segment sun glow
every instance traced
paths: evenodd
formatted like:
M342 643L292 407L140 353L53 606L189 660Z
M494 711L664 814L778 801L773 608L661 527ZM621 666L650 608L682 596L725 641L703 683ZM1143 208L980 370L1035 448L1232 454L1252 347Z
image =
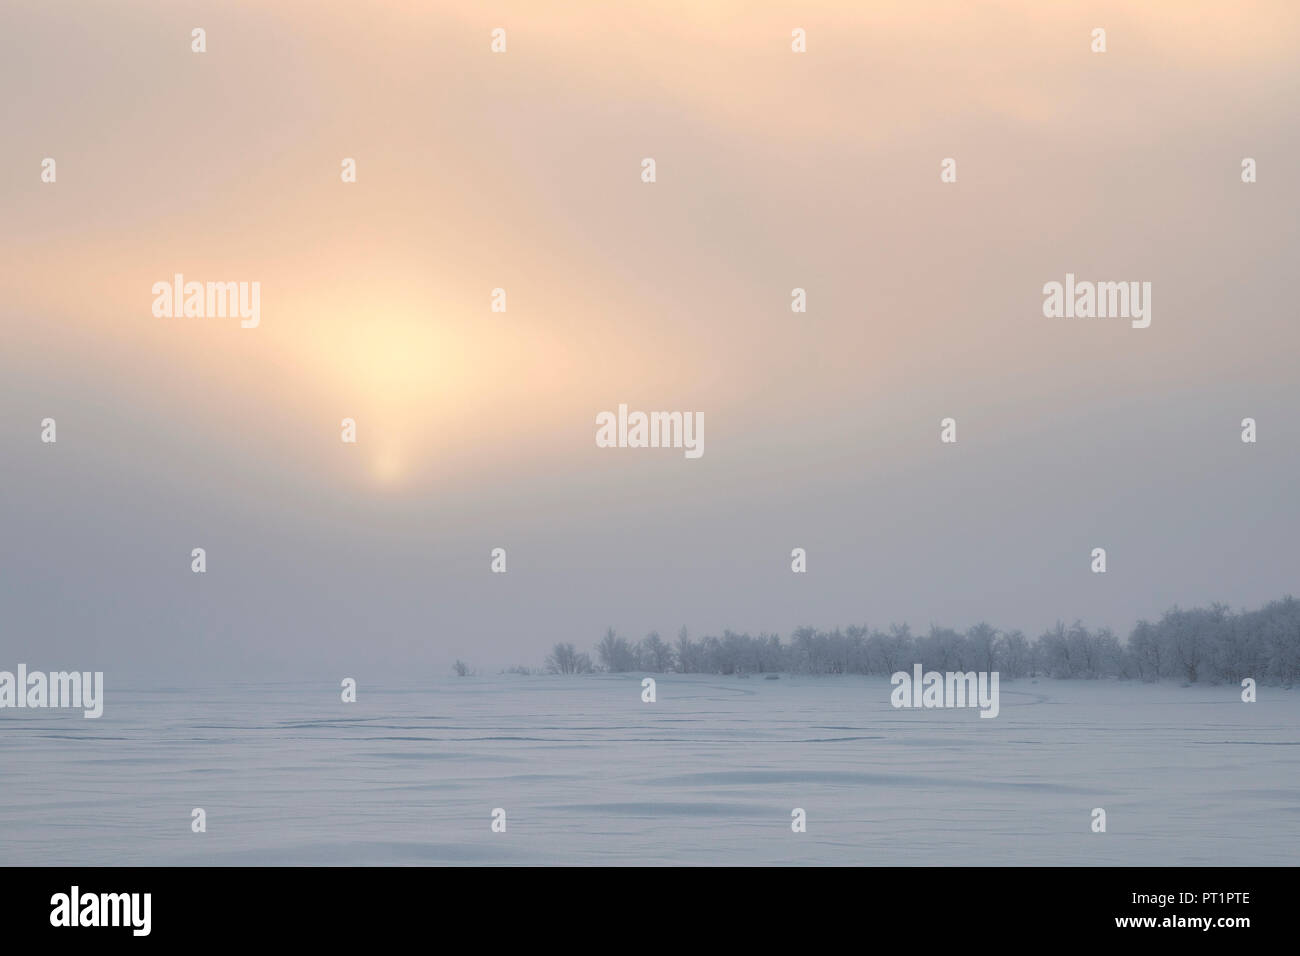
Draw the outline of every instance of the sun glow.
M400 455L392 451L379 452L372 462L370 468L370 476L379 484L389 486L397 484L405 477L406 471Z

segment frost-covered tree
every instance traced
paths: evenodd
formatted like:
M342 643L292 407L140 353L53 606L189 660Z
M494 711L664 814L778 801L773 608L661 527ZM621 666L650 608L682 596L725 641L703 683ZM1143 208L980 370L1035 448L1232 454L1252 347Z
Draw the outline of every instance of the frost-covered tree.
M701 661L698 647L691 640L686 628L682 627L677 638L675 650L678 670L682 673L695 673L701 671Z
M1017 630L999 636L995 648L995 657L998 663L998 669L1010 679L1027 676L1030 672L1032 649L1028 640L1021 631Z
M964 639L965 651L963 663L966 669L988 672L997 671L997 652L999 631L985 622L980 622L967 630Z
M1300 682L1300 603L1289 596L1255 611L1235 614L1221 603L1186 611L1174 607L1155 623L1140 620L1124 643L1106 626L1092 632L1079 620L1068 628L1060 622L1031 642L1019 631L1001 632L983 621L962 632L934 624L924 638L915 638L907 625L892 625L886 634L857 625L826 632L806 625L795 630L784 643L778 635L725 632L692 640L683 627L673 647L653 632L634 647L610 628L595 648L602 670L730 674L784 671L807 674L891 674L919 663L928 671L1000 671L1006 679L1044 675L1071 679L1124 678L1238 682L1244 676L1285 684ZM546 661L554 673L580 673L592 669L590 657L558 644Z
M1140 620L1129 637L1128 652L1139 678L1149 683L1158 680L1164 675L1162 645L1156 628L1148 621Z
M598 658L603 669L610 672L624 672L636 670L636 659L632 648L627 639L618 636L611 626L597 646Z
M661 639L660 635L656 632L651 632L639 642L635 651L637 669L657 673L664 673L674 669L674 656L672 647Z

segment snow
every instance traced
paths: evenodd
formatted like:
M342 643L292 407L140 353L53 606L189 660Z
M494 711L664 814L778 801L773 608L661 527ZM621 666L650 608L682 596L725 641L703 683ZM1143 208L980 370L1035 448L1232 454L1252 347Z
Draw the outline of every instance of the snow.
M1300 691L1261 686L1258 703L1242 703L1238 687L1103 681L1003 681L999 717L980 720L978 710L896 710L889 705L890 682L881 678L784 676L778 681L657 674L657 702L641 703L640 672L620 676L437 678L417 684L376 686L359 676L357 704L342 704L337 684L243 685L237 690L107 689L104 716L94 722L68 711L0 711L0 860L7 864L510 864L1293 865L1300 838ZM190 832L193 807L207 812L207 833ZM791 832L791 810L807 810L807 833ZM1091 832L1092 808L1106 809L1107 833ZM506 809L507 832L491 832L491 813Z

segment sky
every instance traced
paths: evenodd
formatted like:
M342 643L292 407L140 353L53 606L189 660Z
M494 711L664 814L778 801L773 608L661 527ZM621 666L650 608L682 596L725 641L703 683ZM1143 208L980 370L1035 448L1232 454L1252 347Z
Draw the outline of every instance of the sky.
M556 640L590 648L609 625L629 637L902 623L964 627L981 620L1035 634L1062 619L1127 630L1175 604L1254 606L1296 590L1300 384L1294 286L1300 135L1300 8L1292 3L661 3L213 2L7 0L0 17L0 665L107 671L132 680L445 674L458 656L483 670L538 663ZM595 416L623 405L703 414L706 453L595 446ZM1043 285L1077 278L1152 283L1152 323L1043 316ZM188 280L259 282L261 320L154 316L152 285L180 273ZM1243 417L1257 420L1258 442L1240 441ZM1107 573L1091 573L1093 548L1107 549ZM1256 159L1258 182L1242 183L1242 158ZM506 549L507 573L490 571L492 549ZM795 547L807 549L807 573L790 570ZM957 442L939 441L945 417L956 419ZM356 420L357 442L340 441L342 419ZM490 311L494 288L507 290L507 312ZM57 442L41 442L44 418L57 420ZM807 312L792 312L792 289L806 289ZM941 182L943 159L956 159L957 181ZM192 573L191 549L202 547L208 570ZM56 182L42 182L43 158L56 159ZM193 28L206 30L206 52L191 51ZM793 29L806 30L806 53L791 51Z

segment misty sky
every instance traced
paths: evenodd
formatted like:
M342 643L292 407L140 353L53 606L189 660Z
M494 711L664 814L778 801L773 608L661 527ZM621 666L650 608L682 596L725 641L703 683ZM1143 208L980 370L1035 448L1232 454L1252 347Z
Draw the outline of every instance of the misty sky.
M538 662L557 639L589 648L609 624L630 637L823 627L991 623L1035 634L1060 619L1127 629L1176 603L1254 606L1297 589L1300 379L1296 303L1300 6L1195 3L658 3L644 9L599 3L75 2L6 0L0 29L0 665L105 670L110 679L444 674L457 656L485 669ZM618 407L703 412L706 453L595 447L595 414ZM1152 282L1152 321L1044 318L1042 286L1070 272L1082 279ZM226 318L154 318L152 284L180 273L196 281L260 281L261 326ZM939 420L957 419L958 444L939 444ZM489 573L492 548L508 549L508 574ZM791 548L807 548L808 574L790 573ZM1091 548L1107 548L1108 573L1089 572ZM1259 182L1241 183L1241 158L1257 159ZM508 313L488 311L493 288L508 290ZM488 51L495 26L508 30L508 53ZM808 53L790 53L792 28L807 29ZM1258 420L1258 444L1239 441L1245 416ZM958 182L939 182L942 158L957 159ZM339 441L342 418L357 419L357 444ZM792 288L807 289L808 313L790 312ZM40 442L42 418L57 419L58 443ZM193 547L207 549L208 572L190 573ZM641 158L656 158L657 183L640 182ZM57 183L40 182L42 158L57 159ZM340 182L342 158L357 159L357 183ZM207 53L189 51L193 27L207 30ZM1107 29L1108 52L1089 52L1096 26Z

